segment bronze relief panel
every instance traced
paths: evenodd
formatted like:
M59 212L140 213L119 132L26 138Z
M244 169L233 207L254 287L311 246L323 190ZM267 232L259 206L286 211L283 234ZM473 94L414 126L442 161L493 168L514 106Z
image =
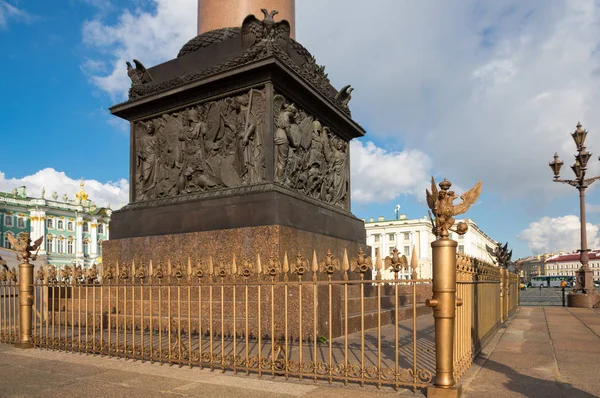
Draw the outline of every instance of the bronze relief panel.
M265 181L265 118L266 102L264 89L251 89L245 94L203 103L134 124L135 148L135 180L132 184L135 190L135 201L156 199L241 186Z
M327 126L323 126L319 120L285 99L282 95L276 94L273 99L274 117L275 182L315 199L349 210L349 183L350 179L348 143L330 130Z

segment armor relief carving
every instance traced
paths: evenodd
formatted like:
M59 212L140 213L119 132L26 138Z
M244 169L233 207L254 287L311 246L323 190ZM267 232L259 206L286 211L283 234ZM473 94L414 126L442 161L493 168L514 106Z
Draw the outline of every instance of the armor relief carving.
M273 99L274 113L275 182L315 199L349 210L349 186L350 176L348 143L330 130L327 126L323 126L319 120L285 99L282 95L276 94Z
M135 154L135 170L134 177L135 201L156 199L234 187L265 181L265 158L264 153L266 100L264 88L250 90L244 94L198 104L175 112L165 114L148 120L136 122L134 126Z

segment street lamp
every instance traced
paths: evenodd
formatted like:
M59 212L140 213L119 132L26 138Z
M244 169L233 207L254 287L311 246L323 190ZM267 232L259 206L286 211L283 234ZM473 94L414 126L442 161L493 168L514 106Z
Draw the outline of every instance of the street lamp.
M559 160L559 155L555 153L553 162L548 163L554 174L554 182L558 182L568 184L578 189L580 200L580 221L581 243L580 255L581 267L576 273L577 277L574 292L575 293L580 291L585 294L595 293L593 285L593 276L588 264L589 261L587 244L586 229L585 196L585 189L600 178L600 177L586 178L587 164L591 156L584 145L588 133L578 122L577 129L571 135L577 147L577 153L575 156L575 162L571 167L575 175L575 179L571 180L559 179L560 172L563 162ZM581 306L585 300L580 300L571 293L569 302L570 306Z

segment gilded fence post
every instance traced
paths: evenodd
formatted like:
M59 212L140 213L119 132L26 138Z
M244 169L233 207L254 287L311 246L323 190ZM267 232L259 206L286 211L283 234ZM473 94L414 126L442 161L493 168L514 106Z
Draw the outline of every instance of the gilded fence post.
M506 288L506 281L505 274L506 276L506 271L505 269L501 267L500 270L500 322L503 323L505 322L505 308Z
M464 213L477 199L481 191L481 181L461 196L462 202L453 206L453 202L457 197L454 192L449 190L452 184L444 179L439 185L439 192L432 177L431 193L426 189L427 204L434 214L430 216L434 233L438 239L432 243L433 291L433 298L426 301L426 305L432 308L435 328L436 362L436 372L434 385L428 387L427 397L457 397L461 395L461 386L456 384L454 376L454 344L456 305L462 305L462 300L456 298L456 256L457 242L449 238L449 232L455 221L453 216ZM466 223L457 223L455 232L461 235L466 233L468 227Z
M43 237L38 238L32 245L29 233L23 233L19 240L7 234L13 249L17 252L17 258L22 262L19 266L19 340L15 343L15 347L24 349L29 348L33 348L32 329L33 303L33 266L30 261L34 261L37 257L37 251L41 244Z

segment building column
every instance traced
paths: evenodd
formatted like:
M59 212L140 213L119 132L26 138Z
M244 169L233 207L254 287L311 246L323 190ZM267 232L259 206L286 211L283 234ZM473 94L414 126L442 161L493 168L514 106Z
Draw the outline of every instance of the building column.
M91 237L89 251L90 258L96 258L97 256L97 226L98 220L95 218L93 218L90 225L90 233Z
M82 233L83 218L79 215L76 219L76 226L75 230L76 234L75 240L76 238L75 245L75 254L76 258L80 259L83 258L83 245L82 247L83 231Z

